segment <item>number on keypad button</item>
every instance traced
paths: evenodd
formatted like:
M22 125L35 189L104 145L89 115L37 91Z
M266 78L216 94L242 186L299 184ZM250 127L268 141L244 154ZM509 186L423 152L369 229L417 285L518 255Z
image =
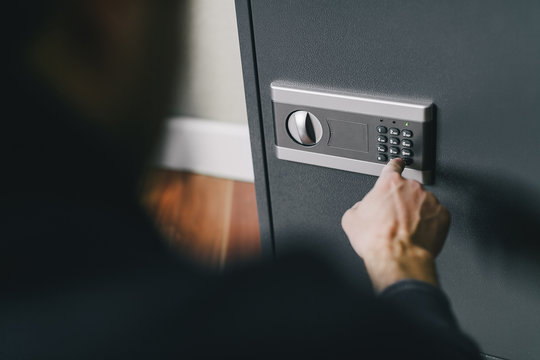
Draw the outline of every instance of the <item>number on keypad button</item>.
M401 143L402 146L408 148L414 147L413 146L413 142L411 140L403 139Z
M402 132L402 136L407 138L411 138L413 136L413 132L410 130L403 130Z
M412 150L405 148L401 150L401 155L405 157L410 157L414 156Z

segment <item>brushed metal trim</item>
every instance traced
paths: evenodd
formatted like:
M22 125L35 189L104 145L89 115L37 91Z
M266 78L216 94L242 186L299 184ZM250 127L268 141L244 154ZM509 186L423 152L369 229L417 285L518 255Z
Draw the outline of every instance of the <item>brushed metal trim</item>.
M275 152L278 159L303 163L342 170L376 176L380 176L381 172L385 165L383 164L347 158L330 155L275 146ZM406 167L401 175L405 178L415 180L423 184L430 185L433 181L432 171L423 171L407 168Z
M407 103L396 101L386 100L350 94L343 93L301 89L288 86L274 81L271 85L271 97L274 102L288 104L321 108L331 110L358 113L374 116L393 118L412 121L423 122L431 121L432 117L432 103Z

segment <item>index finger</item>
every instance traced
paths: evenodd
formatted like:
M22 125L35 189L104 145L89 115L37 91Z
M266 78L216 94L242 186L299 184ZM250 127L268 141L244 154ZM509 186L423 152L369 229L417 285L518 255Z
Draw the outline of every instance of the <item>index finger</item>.
M390 160L383 169L381 173L380 178L384 178L392 174L396 173L400 175L403 172L405 165L404 161L400 158L396 158L391 160Z

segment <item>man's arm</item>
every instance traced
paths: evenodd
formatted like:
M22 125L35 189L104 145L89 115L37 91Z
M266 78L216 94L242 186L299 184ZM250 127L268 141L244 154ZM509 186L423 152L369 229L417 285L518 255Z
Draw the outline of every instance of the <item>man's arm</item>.
M405 165L401 159L394 159L388 163L374 187L364 198L345 213L342 219L342 226L356 252L363 259L375 289L379 292L395 282L405 279L414 279L438 286L436 270L434 259L442 248L450 223L450 214L437 200L434 195L428 192L416 181L404 179L401 174Z
M221 300L221 306L211 306L217 310L209 316L213 320L210 333L206 324L197 324L191 327L197 334L190 343L198 350L213 355L214 348L197 343L198 339L219 339L220 350L233 358L304 358L429 359L468 360L479 359L479 352L475 344L459 329L445 294L438 287L434 258L442 247L449 225L449 214L437 201L433 195L425 191L419 183L402 179L403 164L399 159L389 163L372 191L343 216L343 226L354 248L364 261L378 293L378 299L354 291L324 262L305 254L282 256L278 264L265 268L255 268L231 275L221 293L210 297Z
M478 351L475 344L460 330L454 317L447 298L439 287L436 270L435 258L442 248L449 228L450 216L448 212L438 201L432 193L428 192L416 181L404 179L401 175L405 165L401 159L395 159L388 163L374 187L364 198L345 213L342 219L342 226L356 252L363 259L372 282L381 300L400 312L403 317L425 329L441 341L440 346L447 349L448 358L476 358Z

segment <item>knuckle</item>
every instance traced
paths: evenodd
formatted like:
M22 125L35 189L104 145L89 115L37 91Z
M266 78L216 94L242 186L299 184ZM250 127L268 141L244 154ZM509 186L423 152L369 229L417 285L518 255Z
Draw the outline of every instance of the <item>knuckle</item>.
M399 173L389 173L384 182L384 185L388 188L396 187L400 186L403 182L404 180Z
M397 181L401 180L401 178L400 174L396 173L397 172L393 172L389 174L388 173L387 179L393 181Z
M409 180L410 185L413 191L418 192L422 192L424 191L422 186L418 181L414 180Z
M405 185L408 192L419 200L423 202L427 201L427 196L428 192L424 190L424 189L420 183L414 180L406 180L406 181Z

